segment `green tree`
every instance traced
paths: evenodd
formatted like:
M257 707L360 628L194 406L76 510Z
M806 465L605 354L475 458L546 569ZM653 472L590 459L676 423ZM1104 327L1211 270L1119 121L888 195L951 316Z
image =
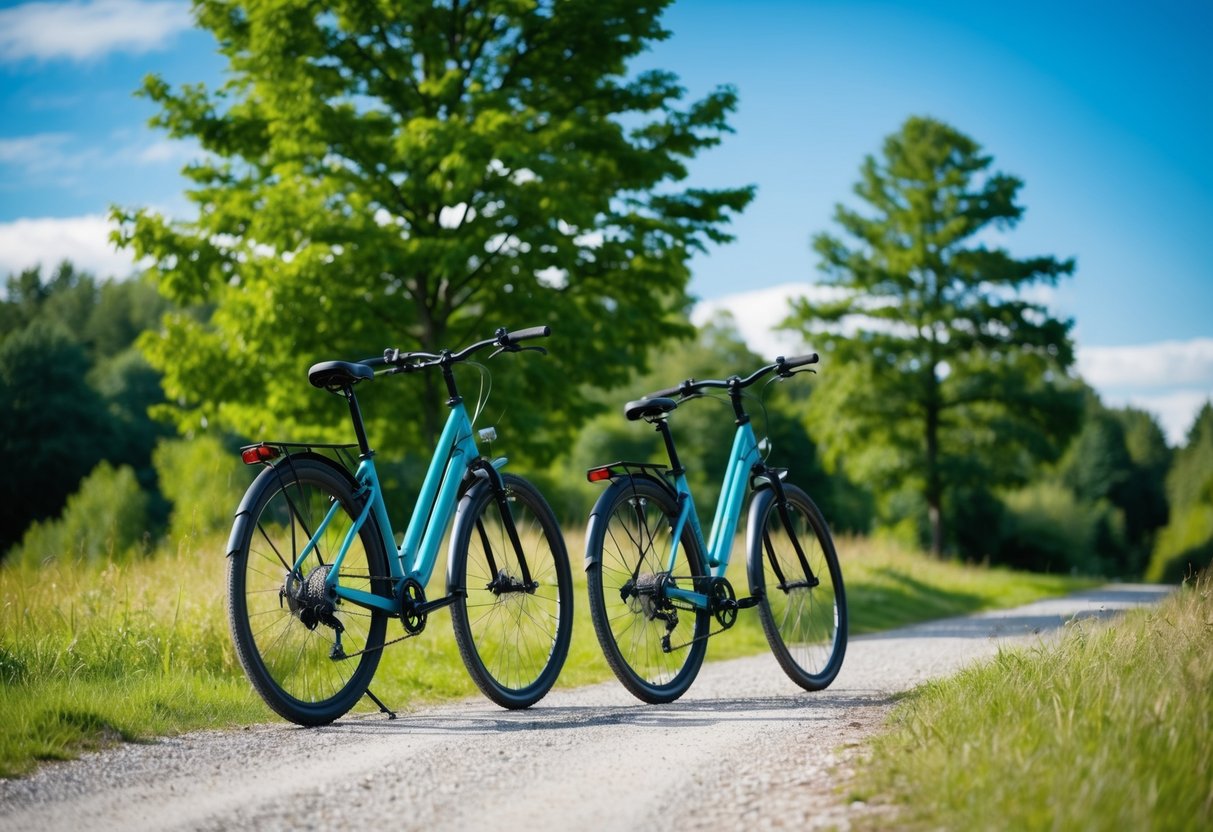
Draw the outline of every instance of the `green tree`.
M63 260L45 280L39 265L8 276L5 288L5 297L0 304L0 338L10 335L35 321L54 322L76 337L86 329L96 298L96 281L90 273L77 271L71 261Z
M28 523L56 514L87 472L102 458L116 466L131 465L144 489L155 489L150 451L158 438L167 434L164 424L151 421L147 409L164 402L158 374L132 346L139 333L157 322L166 305L152 285L141 281L99 281L64 260L45 279L38 267L7 277L5 294L0 304L0 349L5 365L0 371L0 444L6 464L0 475L0 494L12 496L0 513L0 551L17 540Z
M5 460L0 482L0 554L17 541L29 523L56 514L80 481L103 456L110 433L103 400L85 381L84 373L88 365L85 352L60 325L36 321L0 342L0 459Z
M1189 432L1185 446L1177 452L1166 480L1170 509L1170 522L1159 531L1146 577L1152 580L1177 580L1191 576L1191 571L1213 567L1213 403L1206 402L1198 414Z
M1024 212L1016 200L1022 181L991 169L992 160L973 139L934 119L913 117L885 141L881 158L867 156L855 191L868 213L838 204L834 217L851 242L823 232L812 241L835 300L825 303L797 300L785 326L803 331L808 342L829 357L832 371L811 404L828 458L844 458L854 474L877 494L914 490L925 510L930 548L938 554L945 547L944 508L949 495L965 489L1020 483L1030 476L1039 460L1054 457L1077 424L1082 399L1064 374L1074 358L1068 322L1053 317L1023 291L1041 283L1051 286L1073 269L1073 262L1046 256L1016 259L1002 248L989 248L990 231L1013 228Z
M658 20L669 0L497 0L409 3L197 2L198 24L213 33L228 63L227 80L216 91L196 84L174 90L157 76L148 78L142 92L161 108L153 122L176 138L194 138L210 156L187 167L197 220L177 222L144 210L116 210L118 241L155 262L152 272L164 294L183 305L203 301L215 305L210 322L170 314L161 333L143 342L185 424L217 423L244 435L293 430L319 439L341 423L342 405L307 388L303 373L314 360L374 356L387 346L432 351L488 336L497 326L553 325L548 359L495 362L495 412L508 409L516 447L556 446L591 410L570 386L618 384L660 341L686 333L688 259L695 250L729 239L722 228L752 198L752 188L709 190L683 187L688 159L719 142L737 100L726 87L685 106L675 75L657 70L628 75L628 61L667 35ZM379 401L365 407L374 440L426 443L439 429L445 394L433 375L369 391Z

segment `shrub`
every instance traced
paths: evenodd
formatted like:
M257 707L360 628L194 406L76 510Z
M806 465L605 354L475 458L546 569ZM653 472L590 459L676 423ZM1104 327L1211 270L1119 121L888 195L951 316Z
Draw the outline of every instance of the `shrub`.
M1004 500L1006 508L1000 531L996 560L1011 566L1035 571L1072 572L1084 574L1107 574L1119 560L1118 551L1124 544L1123 516L1105 500L1091 502L1079 500L1073 492L1059 483L1041 482L1007 494Z
M205 435L194 438L162 441L153 452L153 464L157 472L161 491L172 505L169 520L169 542L177 547L191 546L200 536L229 529L234 511L250 479L238 457L215 436Z
M28 529L14 552L13 560L31 564L38 564L63 557L85 561L124 560L135 554L146 553L148 546L147 497L141 489L130 466L113 467L103 460L82 482L79 490L68 498L65 509L59 518L35 523Z
M1145 576L1147 580L1175 583L1191 577L1196 572L1208 569L1213 563L1213 504L1195 504L1177 512L1168 525L1159 533L1150 563Z

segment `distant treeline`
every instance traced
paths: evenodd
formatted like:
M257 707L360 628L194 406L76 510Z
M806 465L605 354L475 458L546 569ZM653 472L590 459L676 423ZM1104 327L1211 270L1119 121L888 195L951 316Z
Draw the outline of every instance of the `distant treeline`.
M139 351L140 335L157 328L168 304L143 280L100 281L65 262L45 277L36 269L9 276L0 310L0 446L5 464L0 476L0 550L7 559L35 563L59 556L95 560L148 555L163 546L192 545L225 528L250 476L234 451L242 441L265 438L233 436L201 424L182 436L178 420L158 420L151 414L173 408L164 398L158 376ZM1059 460L1037 463L1030 483L1011 489L969 489L945 506L950 534L946 551L952 556L1036 570L1175 580L1213 560L1213 408L1205 405L1181 448L1169 449L1153 416L1139 410L1107 408L1088 390L1081 422ZM688 377L721 377L754 369L769 358L752 354L725 317L662 352L653 368L608 391L585 384L569 394L593 403L596 414L575 425L574 440L561 455L518 454L511 448L510 433L521 429L489 401L481 421L496 419L500 438L488 452L510 456L512 465L541 481L565 523L582 524L596 491L583 478L586 467L609 460L661 458L657 435L646 426L622 419L623 402ZM819 375L770 386L753 409L756 429L770 440L771 456L819 499L836 532L895 536L922 545L930 532L925 507L912 487L883 489L850 478L843 465L827 466L815 441L808 405L819 384L828 383L830 366ZM713 506L733 426L726 402L702 400L679 409L673 420L685 466L704 508ZM380 448L384 474L394 496L400 525L428 461L423 443L417 446ZM341 408L332 407L332 433L345 431ZM556 410L548 417L567 432L570 415ZM366 388L364 407L375 408L377 389ZM418 384L412 378L392 378L377 386ZM209 313L204 306L188 313L204 323ZM270 429L269 438L307 440ZM306 386L306 379L282 378L280 384ZM479 385L468 378L469 399ZM559 327L550 346L560 349Z

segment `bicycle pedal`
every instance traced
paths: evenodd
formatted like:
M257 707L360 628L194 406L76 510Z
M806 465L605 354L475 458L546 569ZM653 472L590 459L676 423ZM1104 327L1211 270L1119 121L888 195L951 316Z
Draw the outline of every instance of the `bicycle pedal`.
M746 609L754 607L758 605L760 599L758 596L746 597L748 598L737 599L735 603L737 609Z

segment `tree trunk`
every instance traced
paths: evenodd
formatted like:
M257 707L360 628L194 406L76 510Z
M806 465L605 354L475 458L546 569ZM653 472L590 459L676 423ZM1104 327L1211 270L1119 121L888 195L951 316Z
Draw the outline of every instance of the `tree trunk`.
M927 408L926 421L926 479L925 492L930 530L930 552L937 557L941 557L943 553L943 524L941 507L942 499L942 485L940 476L938 459L939 451L938 446L939 408L932 402Z

